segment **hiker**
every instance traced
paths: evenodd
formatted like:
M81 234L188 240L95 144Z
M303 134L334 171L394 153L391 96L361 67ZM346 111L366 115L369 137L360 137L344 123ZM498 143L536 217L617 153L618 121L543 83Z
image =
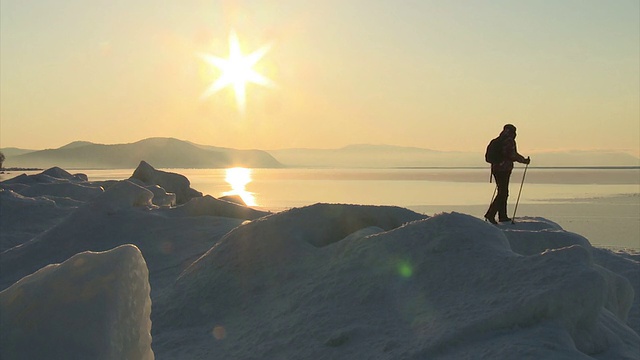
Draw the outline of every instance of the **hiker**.
M495 149L491 149L492 145L490 144L487 150L486 160L491 163L491 173L495 180L497 188L497 194L495 198L484 216L486 220L493 224L497 224L495 218L496 212L498 215L499 222L504 222L511 221L507 214L507 200L509 193L509 181L515 161L525 164L530 164L530 157L525 158L517 152L515 140L516 134L516 127L511 124L505 124L499 137L495 139L496 143ZM493 156L490 152L494 152Z

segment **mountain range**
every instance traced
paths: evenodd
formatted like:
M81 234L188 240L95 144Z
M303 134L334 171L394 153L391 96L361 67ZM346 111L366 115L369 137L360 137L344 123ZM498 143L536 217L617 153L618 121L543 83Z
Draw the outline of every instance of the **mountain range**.
M255 168L304 167L375 168L428 167L487 167L482 152L439 151L422 148L385 145L357 144L335 149L314 149L304 148L269 150L241 150L197 144L172 138L149 138L134 143L109 145L99 144L83 141L76 141L56 149L32 150L13 148L0 149L6 156L5 167L15 167L46 168L54 166L71 169L101 168L105 169L126 168L135 168L142 159L157 168L225 168L239 166ZM533 167L590 167L611 166L640 167L640 158L624 152L595 151L561 151L524 153L525 156L531 156Z
M59 148L35 151L21 151L14 149L2 150L6 155L5 167L30 167L47 168L53 166L71 169L96 168L114 169L119 168L134 168L143 160L158 168L223 168L239 166L255 168L278 168L284 166L267 152L258 150L240 150L201 145L172 138L149 138L134 143L109 145L80 141L73 142Z
M484 167L489 165L484 161L484 153L478 152L439 151L423 148L360 144L352 145L337 149L300 149L266 150L286 166L299 167L339 167L360 168L427 167ZM606 166L617 167L640 167L640 159L625 152L592 150L594 151L555 151L523 153L524 156L530 156L532 160L532 166L543 167L601 167Z

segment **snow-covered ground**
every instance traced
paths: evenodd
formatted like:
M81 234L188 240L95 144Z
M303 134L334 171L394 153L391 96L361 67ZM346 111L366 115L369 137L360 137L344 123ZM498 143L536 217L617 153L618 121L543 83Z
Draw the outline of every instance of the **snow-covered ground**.
M0 183L0 353L1 359L213 359L640 359L640 254L634 251L614 251L593 247L585 237L566 231L549 219L525 217L516 223L496 227L463 213L445 213L427 216L400 207L332 204L317 204L272 214L198 193L182 175L157 170L143 162L128 181L92 181L55 167L37 175L21 176Z

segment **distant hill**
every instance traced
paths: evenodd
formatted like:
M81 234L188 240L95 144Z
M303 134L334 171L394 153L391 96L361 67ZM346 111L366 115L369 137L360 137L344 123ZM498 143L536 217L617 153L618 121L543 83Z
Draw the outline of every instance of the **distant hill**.
M381 168L414 167L486 167L483 152L473 152L440 151L422 148L385 145L355 144L336 149L311 149L303 148L261 151L262 150L239 150L198 144L171 138L150 138L129 144L105 145L82 141L76 141L56 149L50 149L38 151L12 148L1 149L6 156L5 167L17 167L46 168L54 166L71 169L92 168L135 168L142 159L157 168L223 168L235 166L243 166L257 168L302 167ZM533 167L587 167L610 166L640 166L640 159L627 153L612 151L577 151L523 152L523 156L531 156Z
M640 166L640 158L636 157L624 152L606 151L593 151L565 151L539 152L531 154L532 159L534 159L536 166L578 167L603 166Z
M358 144L336 149L306 149L302 148L277 150L267 150L271 154L286 166L299 167L334 167L367 168L412 167L483 166L482 162L478 162L479 154L464 152L444 152L422 148L381 145Z
M172 138L149 138L135 143L108 145L77 141L59 148L28 152L16 155L6 153L5 167L34 167L45 168L56 166L68 169L97 168L113 169L118 168L135 168L143 160L157 168L224 168L238 166L257 168L277 168L283 165L267 152L256 150L240 150L199 145Z
M5 156L8 160L11 156L12 157L24 154L35 151L37 150L33 150L23 149L12 147L8 147L10 148L4 148L0 149L0 150Z
M68 144L64 146L60 147L60 149L71 149L85 146L90 145L97 145L95 144L90 142L84 141L75 141L73 142Z
M484 152L455 152L439 151L421 148L383 145L358 144L336 149L308 149L300 148L294 149L272 150L267 151L286 166L297 167L338 167L363 168L424 167L483 167L488 165L484 160ZM532 157L532 166L543 167L632 166L640 166L640 159L623 152L601 151L556 151L552 152L523 153Z

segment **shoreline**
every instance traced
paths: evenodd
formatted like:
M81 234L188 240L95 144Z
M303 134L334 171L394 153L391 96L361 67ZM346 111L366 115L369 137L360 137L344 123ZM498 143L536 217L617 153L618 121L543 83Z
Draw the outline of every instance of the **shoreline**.
M37 168L23 168L13 167L11 168L0 168L0 173L4 174L4 173L8 172L25 171L42 171L45 169Z

